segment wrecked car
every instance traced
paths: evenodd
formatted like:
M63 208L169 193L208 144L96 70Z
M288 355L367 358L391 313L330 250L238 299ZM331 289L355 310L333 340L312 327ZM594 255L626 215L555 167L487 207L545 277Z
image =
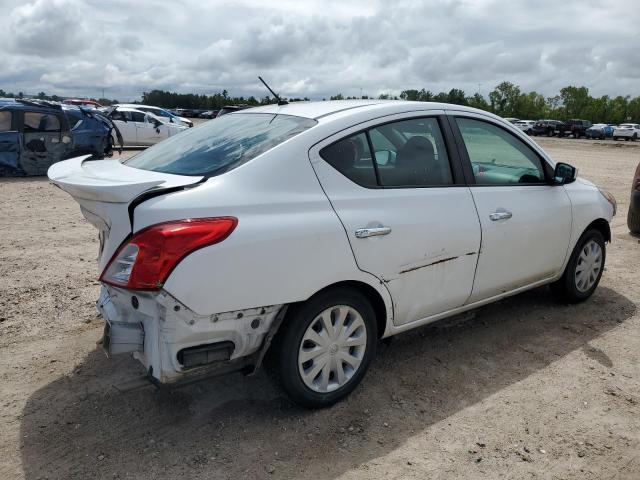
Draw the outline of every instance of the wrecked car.
M568 164L555 162L517 127L490 113L462 106L419 102L360 100L271 105L233 112L179 134L123 162L71 160L53 165L48 174L53 183L74 197L88 221L98 229L101 291L97 306L105 321L102 345L109 355L130 352L141 362L153 383L172 385L234 370L254 372L268 352L285 391L295 402L308 407L325 407L348 395L364 377L379 340L545 284L568 303L584 302L595 291L605 267L605 244L612 239L609 224L616 210L615 198L584 179Z
M75 106L65 105L45 101L0 99L0 176L45 175L51 165L62 160L82 155L88 155L94 158L103 158L112 155L114 144L113 137L121 145L123 140L113 122L99 113Z
M167 122L161 118L152 113L139 110L135 108L118 106L112 106L104 110L104 114L110 118L117 126L122 135L125 146L150 146L188 129L189 127L185 125Z

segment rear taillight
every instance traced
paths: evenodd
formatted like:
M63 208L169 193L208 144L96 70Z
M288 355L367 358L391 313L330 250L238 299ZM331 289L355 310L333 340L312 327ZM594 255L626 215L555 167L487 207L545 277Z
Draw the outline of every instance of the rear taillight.
M233 232L238 222L235 217L217 217L213 218L188 219L168 222L153 225L139 231L130 238L118 249L101 275L100 281L115 286L138 290L156 290L161 288L171 272L180 261L196 250L221 242Z

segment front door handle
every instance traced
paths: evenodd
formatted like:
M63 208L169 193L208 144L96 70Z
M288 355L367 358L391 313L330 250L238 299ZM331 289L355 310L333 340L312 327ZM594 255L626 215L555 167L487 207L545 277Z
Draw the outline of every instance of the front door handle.
M355 236L358 238L365 238L375 236L381 236L389 234L391 231L391 227L374 227L372 228L360 228L355 231Z
M511 212L501 209L500 209L495 212L491 213L489 216L492 221L504 220L509 219L513 216Z

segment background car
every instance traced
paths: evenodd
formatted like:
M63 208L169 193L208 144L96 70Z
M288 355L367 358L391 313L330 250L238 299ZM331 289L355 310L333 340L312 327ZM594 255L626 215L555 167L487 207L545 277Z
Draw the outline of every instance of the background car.
M529 135L532 135L533 131L533 127L536 122L537 121L531 120L520 120L514 123L514 125Z
M560 124L556 130L557 135L560 137L566 136L568 135L574 138L579 138L586 135L586 130L592 126L591 122L587 120L577 119L570 119Z
M626 123L620 125L614 129L612 136L614 141L615 140L621 139L635 141L640 137L640 124Z
M97 305L106 321L103 346L112 353L133 352L157 383L173 383L237 369L253 372L269 349L284 390L298 403L308 407L326 407L355 389L375 355L378 340L547 283L567 303L584 301L593 293L604 270L610 220L615 213L615 199L584 179L578 179L574 166L552 162L543 150L511 124L482 110L430 103L369 101L362 100L298 103L264 106L227 115L184 132L121 163L70 161L52 166L48 177L85 207L81 210L100 231L101 295Z
M103 107L101 104L95 101L87 99L65 99L62 103L70 105L75 105L94 109L98 109Z
M229 105L221 108L218 112L216 116L216 117L220 117L229 113L230 113L250 108L248 105Z
M556 120L540 120L535 122L532 128L532 135L537 136L554 136L561 127L562 129L563 122Z
M11 99L0 101L0 176L44 175L51 165L64 159L90 154L93 158L101 158L111 155L113 145L121 142L121 137L116 127L99 113L78 107L39 100L16 100Z
M585 137L589 139L602 139L611 138L613 133L614 127L608 124L600 123L599 124L595 124L588 128L585 132Z
M147 105L135 104L118 104L115 106L122 107L133 108L142 111L151 113L160 118L165 122L178 124L179 125L184 125L189 127L193 127L193 122L187 118L173 114L168 110L160 107Z
M188 129L189 127L172 123L163 122L161 118L151 113L128 107L111 107L109 111L108 116L118 128L122 136L125 146L147 146L152 145Z
M200 114L200 118L209 119L216 118L218 111L219 110L207 110L209 111L205 111Z
M633 178L631 192L631 196L627 219L628 228L632 233L640 235L640 162L637 167Z

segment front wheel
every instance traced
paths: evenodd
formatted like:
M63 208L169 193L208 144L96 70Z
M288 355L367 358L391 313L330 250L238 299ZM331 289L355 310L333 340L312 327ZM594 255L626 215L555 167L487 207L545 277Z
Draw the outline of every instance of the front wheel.
M577 243L561 278L550 285L552 291L563 300L572 303L578 303L584 301L590 297L598 285L605 266L606 251L604 237L600 231L593 229L585 232Z
M377 340L377 325L374 311L369 301L357 291L346 289L337 289L314 296L295 310L283 326L282 336L278 339L277 350L277 368L282 387L294 402L304 407L319 408L328 406L338 401L354 390L364 376L372 359L374 358Z

